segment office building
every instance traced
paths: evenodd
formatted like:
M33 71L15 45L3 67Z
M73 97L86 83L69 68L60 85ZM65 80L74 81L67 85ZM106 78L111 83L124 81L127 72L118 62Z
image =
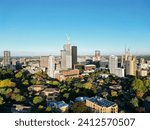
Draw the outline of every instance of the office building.
M93 61L100 61L101 59L100 51L98 50L95 51L95 56L93 57Z
M109 58L109 67L110 73L115 74L115 69L118 68L118 57L113 55L112 54Z
M19 60L20 64L26 66L26 58L20 58Z
M40 59L40 67L44 68L48 68L48 64L49 56L41 56Z
M11 65L11 52L9 51L4 51L3 64L3 66L7 66L6 67Z
M48 68L47 73L49 77L54 78L55 65L55 61L54 56L49 56L48 61Z
M17 65L17 60L16 59L12 59L12 65L15 66Z
M127 61L125 63L126 71L126 75L129 75L136 76L136 72L137 68L136 63L136 57L132 56L128 56Z
M74 65L78 64L77 63L77 46L72 46L72 69L74 69Z
M119 68L118 65L118 57L113 55L112 54L109 58L109 69L111 74L114 74L119 77L124 77L125 74L124 73L125 69L124 71L124 68Z
M72 67L72 48L69 40L64 46L64 50L61 50L61 68L65 70L66 69L71 69Z
M116 68L115 71L115 75L119 77L124 77L125 75L125 69L123 68Z

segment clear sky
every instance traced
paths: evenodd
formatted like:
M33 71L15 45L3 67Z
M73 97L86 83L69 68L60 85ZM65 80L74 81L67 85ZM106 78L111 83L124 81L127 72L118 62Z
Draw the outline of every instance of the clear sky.
M0 0L0 56L4 50L10 50L12 53L12 55L41 55L56 54L60 54L60 51L63 47L63 45L66 41L66 35L67 33L70 37L72 45L77 45L79 54L94 54L95 49L101 50L101 54L119 54L123 53L125 47L129 47L133 53L138 54L150 54L150 0Z

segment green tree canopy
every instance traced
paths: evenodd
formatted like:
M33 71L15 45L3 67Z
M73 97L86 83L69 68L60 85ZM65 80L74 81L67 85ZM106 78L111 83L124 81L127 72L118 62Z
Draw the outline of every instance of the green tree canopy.
M4 100L3 97L0 96L0 105L3 105L4 104Z
M25 101L25 97L19 94L14 94L14 92L11 96L11 99L16 101L17 102L21 102Z
M13 82L9 79L4 79L6 80L1 80L0 83L0 87L15 87L16 85L17 84Z
M144 83L145 87L149 90L150 90L150 80L145 80Z
M88 89L92 89L92 83L88 82L84 84L83 83L83 88Z
M43 102L43 98L40 96L36 96L35 98L34 96L33 102L35 105L39 104Z
M136 98L132 98L130 102L134 107L138 107L139 105L139 103L138 98L134 97Z
M23 81L23 84L24 86L28 86L29 85L29 81L28 80L24 80L26 81Z
M72 112L75 113L88 113L89 111L88 107L84 104L86 103L81 102L78 102L74 103L74 104L71 109Z
M140 79L135 78L134 82L133 80L131 87L132 85L133 90L137 92L138 91L139 92L143 92L144 94L147 90L145 86L144 85L143 81Z
M69 93L64 93L63 96L64 98L68 99L70 95Z
M22 78L23 74L23 72L21 71L19 72L14 76L18 79Z

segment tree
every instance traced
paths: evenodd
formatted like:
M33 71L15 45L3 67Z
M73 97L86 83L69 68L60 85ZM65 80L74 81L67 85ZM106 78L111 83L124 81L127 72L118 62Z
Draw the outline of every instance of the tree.
M110 78L108 77L106 78L104 79L106 80L104 80L106 84L109 84L110 82Z
M111 91L111 96L113 97L117 97L118 95L118 93L116 91L112 90Z
M90 112L88 108L85 104L84 102L76 102L76 104L75 102L71 108L71 111L74 113L86 113Z
M51 112L51 107L48 106L45 110L45 112Z
M29 84L28 80L24 80L26 81L23 81L23 85L26 86L30 85Z
M137 96L142 97L143 95L147 90L145 86L144 85L143 81L140 79L135 78L132 83L132 85L131 85L134 91L136 92Z
M150 80L145 80L144 83L145 87L150 91Z
M108 95L109 95L108 92L104 92L106 91L102 92L102 97L106 99L107 99Z
M25 101L25 97L19 94L14 94L14 92L11 96L11 99L16 101L17 102L21 102Z
M20 89L16 88L15 88L13 93L18 94L20 93Z
M3 105L5 103L3 97L0 96L0 105Z
M88 89L92 89L92 83L88 82L84 84L83 83L83 88Z
M63 96L65 99L66 97L67 101L70 95L69 93L64 93Z
M21 71L19 72L14 76L18 79L21 79L22 75L23 77L23 72Z
M0 87L15 87L16 85L17 84L13 82L9 79L4 79L6 80L1 80L0 83Z
M139 107L139 103L138 98L134 97L136 98L132 98L130 102L134 107Z
M35 98L34 96L33 102L35 105L39 104L43 102L43 98L40 96L36 96Z
M83 84L79 82L73 85L77 88L83 88Z

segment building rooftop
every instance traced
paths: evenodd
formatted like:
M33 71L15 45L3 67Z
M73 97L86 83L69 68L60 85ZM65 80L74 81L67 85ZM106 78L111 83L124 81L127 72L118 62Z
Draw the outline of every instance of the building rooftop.
M77 97L75 100L75 101L80 102L86 101L89 97L85 97L87 96L83 97Z
M89 65L85 65L85 67L95 67L97 65L91 64Z
M113 105L115 105L115 103L100 97L93 97L88 99L86 100L88 100L95 103L96 104L100 106L109 107Z
M65 107L69 107L69 105L63 101L59 101L61 102L57 102L57 107L60 108Z

